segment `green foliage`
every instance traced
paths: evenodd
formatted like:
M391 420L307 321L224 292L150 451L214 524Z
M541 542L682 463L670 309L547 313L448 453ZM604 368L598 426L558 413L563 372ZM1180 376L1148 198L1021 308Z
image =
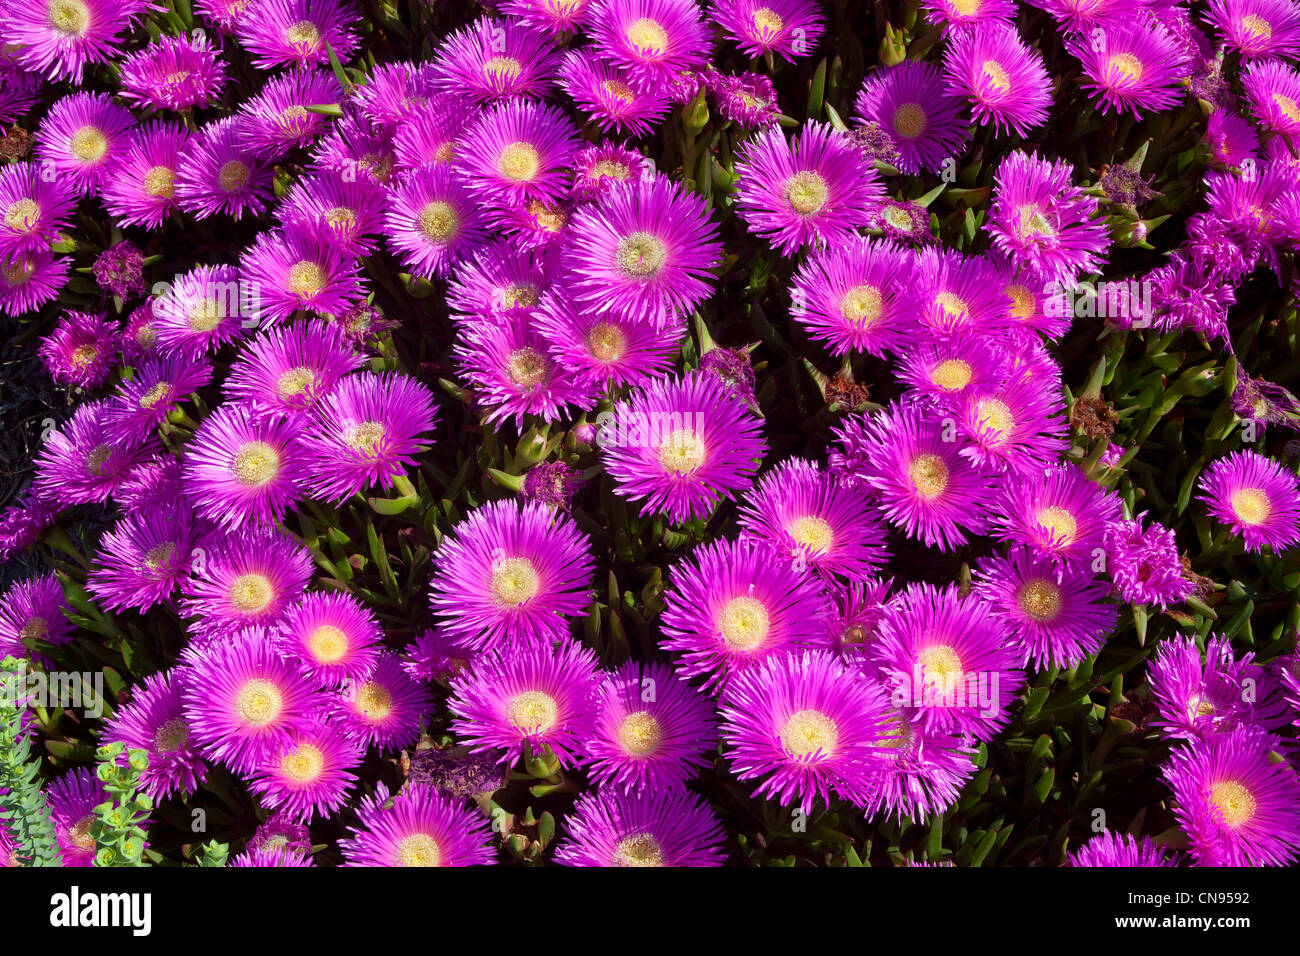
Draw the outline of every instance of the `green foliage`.
M14 861L25 866L59 866L62 862L46 797L40 786L40 759L30 755L30 735L23 726L26 704L22 661L7 656L0 664L0 825L7 827L15 844Z
M89 831L96 844L95 866L104 867L135 867L148 865L143 859L147 836L142 826L154 806L147 794L137 793L141 773L148 767L148 755L144 750L132 749L128 753L125 765L118 760L126 749L121 742L100 747L97 752L96 774L111 799L93 808L96 820Z

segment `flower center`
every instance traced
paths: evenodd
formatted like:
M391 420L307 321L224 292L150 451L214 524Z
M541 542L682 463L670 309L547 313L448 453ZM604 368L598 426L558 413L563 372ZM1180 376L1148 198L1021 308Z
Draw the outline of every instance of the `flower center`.
M518 78L523 70L522 64L517 59L506 56L497 56L486 61L483 67L483 74L486 79L497 82L511 82Z
M997 60L986 60L981 67L981 72L988 85L999 93L1005 93L1009 91L1011 86L1009 74Z
M373 681L367 681L361 685L356 694L356 709L365 718L372 721L381 721L387 718L392 712L394 708L393 697L389 690L380 683Z
M867 284L852 287L841 299L840 310L843 317L852 324L860 328L870 325L880 318L883 310L883 300L881 292L877 287Z
M907 140L915 139L925 132L927 124L926 114L922 106L914 101L900 105L894 114L893 125L895 130L898 135Z
M89 474L99 477L102 473L103 467L111 455L111 448L106 444L101 444L93 448L88 454L86 460L86 467Z
M274 592L271 581L267 576L257 573L249 573L237 577L232 585L230 592L230 600L239 610L249 614L256 614L265 610L271 602Z
M627 164L611 160L601 160L592 167L590 175L593 180L598 181L604 177L608 177L620 180L627 180L631 174L631 169Z
M188 737L188 726L184 720L178 717L169 720L159 726L155 732L153 740L155 750L163 754L174 753L184 745Z
M1023 240L1039 237L1044 238L1049 238L1055 235L1056 231L1038 206L1029 203L1018 210L1018 223L1017 230L1019 237Z
M86 3L81 0L51 0L47 8L49 23L56 29L65 34L82 36L88 28L90 19L90 12Z
M814 709L806 709L793 714L785 723L781 732L782 745L787 754L798 757L805 757L818 752L827 757L834 752L838 741L838 730L834 721L822 712Z
M662 848L657 840L648 833L640 833L625 838L618 843L614 855L618 864L625 867L662 867L664 859Z
M626 336L622 329L612 323L600 322L593 326L587 336L587 346L593 357L602 362L607 363L615 362L622 358L627 346Z
M506 716L512 725L526 734L532 735L546 732L554 726L558 719L558 703L550 694L535 690L529 690L516 695L509 701L506 710Z
M313 656L319 663L334 663L340 661L348 651L349 642L344 631L335 625L325 624L319 626L313 630L308 639L308 645Z
M1143 74L1143 66L1136 56L1130 53L1119 53L1111 56L1108 61L1108 73L1119 73L1118 81L1126 85L1138 82Z
M284 755L281 760L281 772L292 781L299 784L307 784L319 779L324 768L324 755L320 748L310 743L302 743L293 751Z
M770 618L767 610L761 601L752 597L745 596L732 599L722 609L719 619L719 629L726 645L730 650L751 651L759 647L765 640L770 630Z
M906 208L896 205L886 205L882 214L885 223L894 229L905 232L911 232L915 227L914 218Z
M548 374L549 364L545 356L535 348L523 347L512 352L507 360L507 371L512 382L526 390L534 389L545 381Z
M93 345L87 344L75 348L71 354L71 361L75 368L83 368L95 361L99 354L99 350Z
M19 634L20 640L24 641L44 638L48 631L48 625L46 621L42 616L34 615L27 619L20 630Z
M189 311L188 322L191 330L198 332L208 332L217 327L223 317L223 309L217 299L213 297L208 297L194 304Z
M80 819L70 830L69 835L72 842L79 848L83 850L93 850L95 846L95 841L90 832L96 820L94 814L88 814Z
M530 308L536 305L539 299L539 289L533 284L521 284L506 287L498 292L498 301L501 309Z
M540 168L540 154L534 146L526 142L517 141L509 144L501 151L498 161L498 167L502 175L511 180L525 182L533 180L537 175Z
M293 24L285 32L285 36L291 45L305 47L310 50L315 50L321 42L321 33L317 26L309 20L304 19Z
M1266 521L1271 514L1272 508L1270 499L1262 489L1256 488L1243 488L1233 493L1230 500L1233 511L1241 522L1251 526L1259 525Z
M37 224L40 214L39 205L31 198L22 198L13 202L7 207L4 218L6 226L18 232L31 232Z
M527 206L527 211L537 228L553 234L559 232L567 222L568 217L564 210L558 206L536 199L529 202Z
M277 389L280 399L285 400L301 395L314 385L316 376L313 369L303 366L298 366L281 374L277 381Z
M172 385L167 382L163 381L157 383L139 398L139 404L142 409L148 409L152 408L170 396Z
M666 264L668 251L665 242L645 231L636 231L622 238L618 244L615 256L617 265L622 274L630 278L651 279L658 275Z
M436 867L440 865L441 851L436 841L429 835L421 833L404 837L398 844L396 854L398 865L405 867Z
M352 229L357 223L357 213L349 207L341 206L332 208L325 213L325 219L333 230L345 232Z
M618 730L618 739L625 752L632 756L643 757L655 752L661 743L663 732L662 726L658 720L646 711L639 711L624 718Z
M356 452L367 455L374 456L379 452L381 444L385 436L385 429L382 423L371 421L367 421L359 424L350 429L346 440L348 445Z
M16 261L6 264L0 272L2 272L6 283L12 286L24 285L34 275L36 266L34 261Z
M753 12L752 21L761 36L770 36L780 31L784 25L782 17L770 8L760 7Z
M253 678L244 683L236 697L235 708L240 718L247 724L259 727L266 726L278 718L283 708L283 696L278 687L270 681L262 678Z
M530 559L522 557L506 558L492 570L491 590L497 603L517 607L532 599L540 589L540 575L535 565Z
M174 194L175 172L168 167L160 165L149 168L143 178L143 188L146 194L152 197L168 199L172 198Z
M949 480L949 470L943 459L938 455L931 453L925 453L913 459L909 467L909 476L917 492L925 499L934 499L945 491Z
M1013 284L1006 287L1004 291L1011 301L1011 315L1018 320L1026 320L1034 313L1035 301L1033 294L1023 285Z
M1073 541L1077 533L1077 520L1071 512L1059 506L1049 506L1038 510L1036 520L1040 527L1048 531L1054 543L1066 545Z
M820 553L830 549L834 540L834 533L829 523L821 517L813 515L797 518L789 525L788 532L796 543L809 551Z
M1252 13L1244 16L1240 22L1240 28L1245 32L1259 39L1269 39L1272 35L1272 29L1269 22L1257 14Z
M306 260L301 260L293 265L289 272L288 279L289 290L300 297L311 298L320 294L326 282L326 273L317 263Z
M679 429L670 433L660 446L658 454L659 462L667 473L677 475L690 475L702 465L706 456L706 447L695 429Z
M932 383L938 387L948 391L959 391L969 385L973 376L973 369L968 362L958 359L947 359L936 365L931 371L930 376Z
M981 427L989 429L1001 436L1005 435L1015 424L1015 418L1007 404L997 399L982 399L976 405L976 420Z
M143 558L143 564L148 570L156 572L165 566L170 560L176 549L176 543L168 541L160 544L149 550Z
M668 44L668 36L664 27L654 20L649 18L640 18L631 24L626 31L626 36L635 51L639 53L660 55L665 52Z
M459 218L451 205L444 201L434 201L427 204L422 210L418 219L419 227L424 236L433 242L445 242L457 233L459 225Z
M219 187L228 194L244 189L248 183L251 173L250 167L246 163L233 159L224 163L220 168L217 178Z
M786 183L785 192L787 200L795 211L802 215L811 215L819 211L826 204L829 193L827 182L819 173L811 170L803 170L793 175Z
M601 85L603 90L613 98L625 104L629 104L633 102L635 98L634 92L630 86L623 82L616 80L605 80Z
M94 163L100 160L108 150L108 141L103 132L96 127L87 125L81 128L72 136L70 147L75 157L84 163Z
M926 689L949 690L954 689L964 674L961 659L954 649L948 645L934 645L919 654L918 660L922 673L923 684Z
M242 446L232 460L231 469L238 481L246 487L260 487L272 479L279 472L280 456L276 449L267 443L260 441L253 441Z
M1223 781L1212 785L1209 801L1212 808L1218 810L1225 824L1235 829L1252 820L1256 811L1256 801L1250 790L1238 781Z
M1061 589L1051 581L1044 579L1035 579L1023 583L1018 590L1017 597L1021 609L1034 620L1045 623L1054 620L1060 613L1062 606Z
M934 303L947 319L957 322L964 323L969 317L969 306L963 298L951 292L939 292L934 299Z

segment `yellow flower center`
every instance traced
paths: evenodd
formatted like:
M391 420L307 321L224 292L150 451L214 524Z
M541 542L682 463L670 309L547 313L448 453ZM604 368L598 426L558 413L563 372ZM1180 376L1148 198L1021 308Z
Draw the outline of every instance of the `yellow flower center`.
M502 308L510 309L517 308L530 308L536 305L539 300L539 289L534 284L521 284L506 287L498 292L498 300Z
M190 329L197 332L204 332L211 331L219 325L224 315L224 310L217 298L209 297L194 304L189 311L188 322Z
M71 151L75 157L84 163L93 163L98 161L106 154L108 147L108 140L102 131L95 127L89 125L79 129L72 137L70 147Z
M324 755L320 748L310 743L302 743L294 750L283 755L281 759L281 772L295 783L305 784L318 780L324 769Z
M590 175L593 180L598 181L603 178L608 177L620 180L627 180L631 174L631 169L627 164L609 160L601 160L593 166Z
M285 36L291 45L304 47L310 50L315 50L320 44L322 37L319 29L313 22L304 19L293 24L285 32Z
M540 168L540 155L537 149L527 142L517 141L509 144L503 149L498 159L498 168L506 178L520 182L528 182L536 177Z
M961 679L964 672L961 660L955 649L948 645L939 644L929 647L919 655L918 660L922 673L923 684L926 689L947 692L953 690Z
M26 620L19 632L20 640L25 641L44 638L48 632L48 625L45 619L38 615L33 615Z
M627 84L617 80L606 80L601 84L603 90L613 98L625 104L633 102L635 98L634 91Z
M372 721L381 721L385 719L392 713L394 705L393 698L389 690L377 682L367 681L361 685L356 694L356 709L365 718Z
M1059 506L1049 506L1039 510L1036 515L1036 520L1039 526L1051 533L1053 540L1063 545L1068 545L1073 541L1077 533L1077 519L1070 511Z
M1004 94L1010 90L1011 86L1010 77L1002 65L997 60L986 60L981 67L981 73L990 86L999 93Z
M512 606L520 606L534 597L540 589L540 575L535 565L530 559L522 557L512 557L502 561L492 570L491 589L495 601L500 604Z
M950 292L942 292L935 296L934 303L946 318L955 322L965 323L970 314L968 304L962 297Z
M1054 620L1060 613L1062 606L1061 589L1054 583L1046 579L1035 579L1024 582L1017 591L1018 602L1022 610L1033 619L1040 622L1048 622Z
M440 867L441 851L437 843L430 835L420 833L407 836L402 839L397 846L396 855L398 865L405 867Z
M485 61L482 72L486 80L497 82L510 82L519 77L523 70L522 64L516 59L508 56L497 56Z
M790 177L785 186L785 195L792 208L801 215L811 215L819 211L826 204L829 194L827 182L819 173L811 170L803 170Z
M350 428L346 440L348 446L358 453L374 456L379 452L385 435L385 429L383 424L375 421L367 421Z
M4 219L7 227L19 232L31 232L37 224L40 214L39 206L35 201L29 198L23 198L14 201L7 207Z
M172 389L171 383L163 381L156 384L139 398L139 404L142 409L150 409L169 397Z
M931 371L930 376L932 383L938 387L948 391L959 391L969 385L973 376L973 369L969 363L960 359L947 359L937 364Z
M334 663L343 659L349 648L349 642L344 631L335 625L325 624L319 626L313 630L308 639L308 646L313 657L320 663Z
M1224 823L1235 829L1252 820L1256 811L1256 801L1250 790L1240 782L1228 780L1217 783L1212 786L1209 801L1212 809L1218 810Z
M274 590L269 577L259 573L249 573L237 577L231 586L230 595L231 602L241 611L250 614L260 613L268 607L274 595Z
M79 819L69 832L70 840L81 850L93 850L96 842L90 832L96 820L95 814L90 814Z
M841 314L846 320L855 326L861 328L871 325L881 317L883 310L883 298L880 289L868 284L862 284L849 289L841 299L839 307Z
M666 51L668 43L668 36L664 27L654 20L649 18L639 18L626 29L626 36L636 53L661 55Z
M17 286L25 284L34 274L36 265L34 260L28 261L16 261L6 264L1 271L7 284L11 286Z
M619 240L615 255L616 264L622 274L630 278L651 279L658 275L666 264L668 253L666 244L659 238L643 231L636 231Z
M102 444L93 448L88 454L86 460L86 466L88 473L94 476L101 476L103 467L111 455L111 448L106 444Z
M1269 39L1272 35L1272 29L1269 22L1257 14L1253 13L1243 16L1240 22L1240 29L1258 39Z
M512 352L507 360L507 371L513 383L527 390L531 390L546 381L549 365L547 359L542 353L531 347L523 347Z
M820 553L830 550L834 539L834 533L829 523L819 516L809 515L797 519L790 523L788 532L796 543L811 552Z
M1108 57L1108 74L1119 73L1118 82L1125 84L1137 83L1143 75L1143 66L1136 56L1130 53L1119 53Z
M909 467L909 476L917 492L927 500L936 498L945 491L949 480L949 469L941 457L932 453L925 453L914 458Z
M558 719L558 703L551 695L535 690L529 690L516 695L507 703L506 714L507 718L514 727L523 732L530 735L546 732L554 726Z
M618 843L614 855L618 865L626 867L662 867L664 863L664 853L659 843L650 833L640 833L625 838Z
M301 395L314 385L316 377L315 371L305 366L298 366L281 374L277 381L277 390L280 398L286 400Z
M632 756L641 757L651 754L657 750L662 740L663 729L659 721L646 711L639 711L626 716L618 728L618 739L625 752Z
M450 204L444 201L434 201L427 204L422 210L418 218L418 225L423 235L431 241L438 243L447 241L457 233L460 221L456 212Z
M976 421L982 427L997 433L999 437L1005 436L1015 423L1015 418L1008 405L997 399L981 399L976 406Z
M272 479L279 472L280 456L274 447L262 441L253 441L242 446L232 460L231 470L239 482L246 487L260 487Z
M658 454L659 462L666 472L671 475L690 475L702 465L706 456L706 449L702 440L694 429L679 429L670 433L660 446Z
M1011 316L1019 320L1027 320L1032 316L1035 310L1035 298L1026 286L1016 284L1007 285L1004 291L1011 302Z
M173 170L165 166L159 165L150 168L143 177L143 187L146 194L152 197L170 199L174 194L175 174Z
M71 355L71 361L74 367L83 368L95 361L99 354L99 350L93 345L87 344L78 347L74 349Z
M176 549L176 543L168 541L162 543L147 551L143 559L143 564L149 571L157 571L169 562Z
M1251 526L1259 525L1266 521L1272 512L1271 500L1261 488L1244 488L1238 490L1231 495L1230 501L1233 511L1241 522Z
M278 687L270 681L262 678L253 678L244 683L236 697L235 708L243 723L259 727L266 726L278 718L283 709L283 697Z
M752 17L753 24L761 36L770 36L779 32L784 27L784 21L775 11L762 6L754 11Z
M927 125L927 116L922 106L914 101L899 106L894 115L893 125L897 134L904 139L911 140L920 136L925 132Z
M65 34L80 36L86 32L90 21L90 10L86 3L81 0L50 0L47 10L49 23L56 29Z
M765 640L770 630L770 620L768 612L762 602L752 597L744 596L731 599L723 608L719 616L718 625L725 644L730 650L751 651L759 647Z
M781 731L781 740L783 748L788 754L798 757L805 757L818 752L828 756L834 752L838 742L838 730L834 721L824 713L814 709L805 709L794 714L786 721Z
M886 224L899 231L910 232L915 228L915 220L908 210L900 206L891 206L884 207L882 216Z
M290 268L288 278L288 286L290 291L299 296L309 298L319 295L325 285L326 277L324 269L316 263L306 260L300 260Z

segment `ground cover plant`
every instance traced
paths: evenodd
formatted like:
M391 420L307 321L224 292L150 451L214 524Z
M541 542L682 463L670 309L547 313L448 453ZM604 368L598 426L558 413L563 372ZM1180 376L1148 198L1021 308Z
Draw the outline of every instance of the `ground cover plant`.
M0 863L16 866L902 866L1286 865L1299 852L1300 586L1300 325L1294 293L1300 217L1300 6L1290 0L1037 0L501 0L6 0L0 10L0 460Z

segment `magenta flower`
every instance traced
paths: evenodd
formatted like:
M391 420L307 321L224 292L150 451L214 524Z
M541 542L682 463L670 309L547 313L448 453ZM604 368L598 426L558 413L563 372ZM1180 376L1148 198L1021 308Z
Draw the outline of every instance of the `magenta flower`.
M189 723L184 715L181 691L185 668L146 675L141 683L132 689L128 703L106 721L102 739L104 743L121 742L129 748L145 750L149 758L148 765L141 775L141 789L155 801L194 793L207 768L192 741Z
M725 858L723 844L725 833L715 814L704 801L686 791L668 790L626 794L615 791L590 792L578 798L573 813L564 820L568 835L555 850L555 861L561 865L579 867L704 867L721 866Z
M299 601L285 611L271 639L285 658L297 661L303 672L321 687L329 689L356 683L372 672L381 652L382 630L376 618L355 598L345 592L313 592L303 594Z
M914 325L913 304L909 293L915 258L893 244L855 237L815 250L800 266L793 280L791 317L805 327L813 338L824 343L832 354L838 356L857 351L881 357L902 345Z
M542 99L551 88L560 60L559 52L545 35L508 19L484 17L445 37L432 70L435 86L443 92L481 103L518 98Z
M387 787L381 783L373 796L362 800L358 814L358 826L350 829L354 836L339 841L346 866L413 867L488 865L494 862L494 851L489 841L493 838L486 818L455 799L442 796L427 786L406 787L390 799Z
M855 114L866 122L876 123L888 132L899 151L898 169L909 174L941 172L946 159L955 161L965 146L967 121L963 102L943 89L942 75L936 66L922 61L905 60L893 67L883 67L868 76L855 101Z
M969 99L973 117L980 124L992 123L998 132L1013 131L1022 136L1046 122L1051 105L1051 80L1040 55L1026 47L1013 25L995 22L977 29L954 31L944 52L943 67L949 92Z
M252 0L233 25L236 38L251 55L253 64L259 69L268 70L289 66L305 69L315 66L329 67L329 49L343 62L350 60L361 43L353 27L359 20L349 0Z
M789 61L811 54L819 43L825 28L825 19L820 5L813 0L713 0L711 16L729 37L746 53L755 58L774 53Z
M173 37L164 35L150 42L147 46L125 58L120 65L123 97L144 108L177 111L209 105L219 98L228 81L225 64L217 49L208 45L206 37L198 36Z
M1198 483L1198 498L1206 504L1211 515L1240 537L1247 552L1261 552L1266 545L1278 553L1300 542L1300 480L1277 463L1253 451L1241 450L1216 461L1203 473Z

